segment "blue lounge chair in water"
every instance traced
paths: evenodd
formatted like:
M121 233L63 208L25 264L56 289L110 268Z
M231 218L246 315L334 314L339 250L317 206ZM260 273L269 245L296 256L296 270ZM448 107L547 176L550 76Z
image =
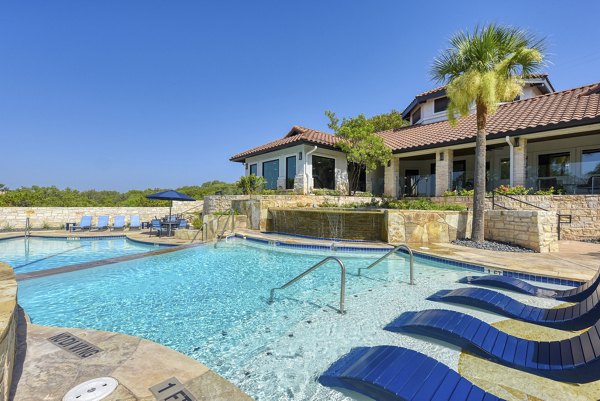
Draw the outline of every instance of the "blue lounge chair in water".
M115 230L120 229L120 230L124 229L125 223L125 217L123 216L115 216L113 220L113 224L112 229Z
M356 347L337 361L324 373L318 378L319 382L325 386L353 391L380 401L414 401L418 400L439 401L465 401L469 400L492 401L497 401L502 399L489 393L474 385L455 371L438 361L415 351L400 347L392 346Z
M527 305L501 293L489 289L479 288L462 288L454 290L442 290L427 298L430 300L453 303L471 306L487 310L515 319L539 325L572 331L585 329L597 323L600 319L600 286L595 291L582 301L571 306L547 309Z
M92 220L92 216L86 215L81 217L80 224L78 225L71 226L70 231L75 231L80 230L91 229Z
M130 219L129 229L140 229L141 225L140 223L140 219L139 215L132 215L131 214Z
M106 229L109 227L108 220L109 222L109 217L107 216L99 216L97 221L96 225L92 227L93 229L100 230Z
M575 288L566 290L559 290L535 286L517 278L500 275L472 276L467 276L459 280L460 283L479 285L500 288L531 295L571 302L577 302L586 299L592 293L593 293L600 283L600 269L592 279Z
M527 340L507 334L476 318L462 313L446 310L427 310L418 312L405 312L384 328L389 331L415 334L430 337L458 346L477 355L503 365L556 380L575 383L586 383L600 379L600 322L585 332L565 340L548 342Z

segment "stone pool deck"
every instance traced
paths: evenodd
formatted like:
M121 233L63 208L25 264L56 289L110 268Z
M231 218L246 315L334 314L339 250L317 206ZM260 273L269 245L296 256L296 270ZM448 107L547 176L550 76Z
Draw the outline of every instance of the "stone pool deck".
M251 401L252 399L232 384L200 363L180 353L153 342L136 337L116 333L91 330L42 326L28 323L21 312L18 326L17 347L11 392L13 401L36 401L61 400L65 393L75 385L91 379L108 376L118 379L119 387L104 401L145 401L156 400L148 388L173 377L177 378L198 401ZM64 332L72 334L102 349L99 353L83 359L51 343L48 338Z

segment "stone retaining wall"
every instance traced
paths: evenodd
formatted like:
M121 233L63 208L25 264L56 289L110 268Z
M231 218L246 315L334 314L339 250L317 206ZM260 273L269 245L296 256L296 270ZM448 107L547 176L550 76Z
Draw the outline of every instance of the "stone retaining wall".
M7 264L0 262L0 338L0 400L8 400L11 386L13 369L15 360L16 344L17 309L17 286L13 269Z
M0 230L9 228L12 229L24 229L26 219L31 212L30 221L33 228L58 228L63 227L66 222L75 222L79 223L83 215L91 215L93 223L95 225L98 216L106 215L110 216L110 224L113 223L112 217L119 215L125 215L125 224L129 224L129 219L131 215L139 215L141 221L148 221L155 217L161 217L169 214L169 207L0 207ZM202 211L203 205L203 201L197 201L193 202L173 202L172 214L180 214L184 213L190 215Z
M407 242L410 243L447 243L459 239L470 238L472 213L464 211L434 211L412 210L386 210L385 215L382 238L384 241L395 244Z
M537 211L509 210L487 210L485 213L485 235L486 239L494 240L519 245L537 252L558 252L557 223L555 212Z
M571 215L572 219L571 224L561 224L561 239L576 240L596 238L600 238L600 195L522 195L513 197L520 200L554 212L554 219L557 219L556 213ZM519 201L500 196L495 198L498 204L509 209L518 210L538 210L535 208L524 204ZM472 197L436 197L431 199L435 202L440 203L456 203L465 205L472 209ZM486 199L486 209L492 209L492 199Z

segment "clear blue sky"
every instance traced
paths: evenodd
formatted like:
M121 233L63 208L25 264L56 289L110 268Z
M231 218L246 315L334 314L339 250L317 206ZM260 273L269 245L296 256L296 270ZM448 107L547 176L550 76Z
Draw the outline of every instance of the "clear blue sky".
M329 0L273 1L61 0L4 0L0 6L0 182L9 186L52 185L82 189L118 189L193 185L215 179L234 181L244 172L240 164L227 161L231 155L282 136L295 124L326 130L325 109L332 109L340 115L375 114L405 107L415 94L434 86L427 75L432 59L455 31L472 27L478 23L497 22L523 27L549 39L550 78L558 90L600 81L600 30L594 18L600 14L599 1L420 1L414 2Z

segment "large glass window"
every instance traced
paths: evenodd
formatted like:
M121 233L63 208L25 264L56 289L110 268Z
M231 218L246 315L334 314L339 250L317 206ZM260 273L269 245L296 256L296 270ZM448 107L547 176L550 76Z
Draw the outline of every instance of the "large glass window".
M583 151L582 156L582 163L581 167L582 173L585 177L600 176L600 149L593 150L589 150Z
M324 157L318 156L312 156L312 166L313 174L314 188L335 189L335 159L331 158Z
M570 159L570 153L556 153L554 154L539 155L538 162L538 177L554 177L565 176L569 175Z
M436 113L445 111L448 107L449 99L448 97L440 97L442 98L435 99L434 102L434 112Z
M279 160L271 160L273 161L263 162L263 176L265 180L265 189L277 189L277 182L279 175Z
M286 189L293 189L294 187L294 183L296 172L296 156L286 157Z
M256 164L251 164L250 167L250 175L257 175L257 164L255 163Z
M509 158L505 158L500 160L500 179L504 180L509 179L510 179L510 160Z
M466 180L466 160L454 160L453 163L453 171L452 175L453 183L453 190L459 190L465 188Z

